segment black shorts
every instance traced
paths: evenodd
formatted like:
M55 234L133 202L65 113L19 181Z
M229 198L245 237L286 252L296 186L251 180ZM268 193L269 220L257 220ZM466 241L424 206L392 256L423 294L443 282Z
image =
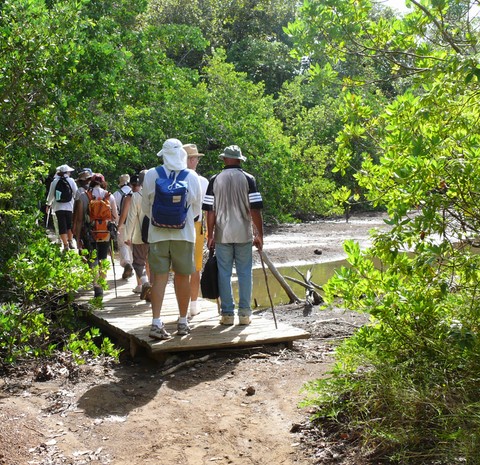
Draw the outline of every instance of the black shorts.
M59 233L60 235L65 234L67 234L68 230L72 229L73 211L59 210L55 212L56 217L57 217Z

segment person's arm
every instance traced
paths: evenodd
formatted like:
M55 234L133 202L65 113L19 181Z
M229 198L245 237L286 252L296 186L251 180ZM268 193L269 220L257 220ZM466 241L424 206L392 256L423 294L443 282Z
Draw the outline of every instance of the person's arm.
M117 225L118 225L118 212L116 203L115 198L113 194L110 194L110 207L111 209L113 222Z
M80 248L83 248L83 244L81 243L82 239L82 232L84 225L84 208L83 203L81 197L75 201L74 208L73 230L73 234Z
M261 210L255 209L251 209L250 212L252 220L254 227L254 236L253 243L260 252L263 248L263 218Z
M123 200L123 204L122 209L119 220L118 221L118 226L119 228L123 226L126 223L127 219L128 212L131 204L132 197L131 193L130 195L126 195L124 199Z
M211 210L207 212L207 236L208 238L207 243L207 247L209 250L215 247L214 229L215 227L216 218L215 211Z
M54 179L50 185L49 192L46 201L47 213L50 208L52 204L55 199L55 190L58 179Z

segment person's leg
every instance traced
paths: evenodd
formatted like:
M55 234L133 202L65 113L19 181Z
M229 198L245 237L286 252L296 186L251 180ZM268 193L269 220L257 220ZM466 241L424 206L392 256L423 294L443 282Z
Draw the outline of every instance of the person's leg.
M190 275L183 275L175 272L174 279L174 283L175 291L179 312L181 318L187 318L188 305L190 300Z
M66 214L67 212L63 210L57 210L56 215L58 223L58 234L60 238L63 245L64 250L68 250L69 248L68 244L67 225L67 218Z
M190 297L191 302L197 301L199 296L200 278L200 271L195 271L190 277L191 294Z
M239 298L238 313L239 316L250 316L252 312L251 307L252 283L252 242L247 242L249 243L235 244L235 254L234 259L236 272L238 279Z
M67 238L69 249L75 249L75 247L73 241L73 234L72 230L73 226L73 212L71 211L65 211L65 215L67 231Z
M176 298L179 310L179 316L177 328L177 334L182 336L189 334L190 330L187 320L188 305L190 300L190 275L195 271L194 262L194 243L185 241L170 241L170 251L172 271L175 273L174 281Z
M233 244L222 244L216 243L215 247L218 269L218 277L219 291L221 303L221 313L227 315L233 316L235 307L231 282L233 264L234 248Z
M160 319L161 310L163 303L165 292L166 287L168 280L168 273L163 273L161 274L154 274L151 292L152 315L153 319Z
M108 254L110 247L109 242L95 242L96 257L94 262L94 266L97 266L97 275L94 279L94 293L95 297L103 297L103 287L97 283L99 282L97 281L106 279L106 269L103 264L104 260L108 259Z
M133 259L132 263L136 278L137 286L134 290L134 292L139 293L141 292L141 288L144 283L148 282L148 279L146 275L146 264L148 253L148 244L142 244L132 244L132 255Z
M163 241L150 244L149 262L152 273L152 285L150 298L152 306L152 326L149 333L150 337L160 340L169 338L170 334L166 330L160 316L166 287L168 280L168 276L170 265L170 260L169 241Z
M125 225L122 225L118 230L117 242L118 246L120 266L124 268L124 271L122 275L122 279L127 279L131 277L133 273L132 260L132 252L129 245L125 244Z
M200 305L198 301L200 285L200 272L202 269L203 261L203 257L204 237L202 223L200 222L195 222L195 230L196 236L194 256L195 264L195 270L190 277L190 287L191 291L190 296L190 304L189 315L192 317L201 312Z
M168 272L160 274L153 273L152 279L153 283L152 284L150 297L152 306L152 325L149 332L149 337L159 340L169 339L172 336L167 331L160 317L162 307L165 293L165 289L168 281Z

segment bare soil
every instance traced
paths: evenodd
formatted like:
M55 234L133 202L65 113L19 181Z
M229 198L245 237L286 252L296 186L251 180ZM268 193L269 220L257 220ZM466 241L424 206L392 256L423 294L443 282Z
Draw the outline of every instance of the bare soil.
M292 304L276 307L276 319L309 330L311 338L294 342L292 349L274 345L227 351L188 353L173 357L162 365L148 359L129 359L126 355L117 365L101 359L80 366L61 358L20 367L0 378L0 465L55 464L201 465L205 464L272 465L355 464L355 449L340 440L326 439L309 426L310 409L299 406L305 395L302 389L306 383L324 376L332 365L335 346L366 321L366 317L336 307L324 310ZM284 225L269 229L265 239L265 251L276 266L337 260L344 257L342 242L347 239L358 240L363 247L369 245L369 229L385 227L381 215L374 214L337 221L326 221L297 225ZM271 311L261 310L265 318L272 318Z

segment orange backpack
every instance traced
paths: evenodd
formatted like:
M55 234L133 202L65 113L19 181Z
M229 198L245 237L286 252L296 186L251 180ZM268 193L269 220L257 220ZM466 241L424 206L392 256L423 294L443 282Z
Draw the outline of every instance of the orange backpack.
M87 221L89 222L91 230L92 238L95 242L103 242L109 240L109 224L112 220L112 214L110 202L110 193L107 191L103 198L96 198L93 194L91 190L86 192L86 193L89 200L87 216Z

